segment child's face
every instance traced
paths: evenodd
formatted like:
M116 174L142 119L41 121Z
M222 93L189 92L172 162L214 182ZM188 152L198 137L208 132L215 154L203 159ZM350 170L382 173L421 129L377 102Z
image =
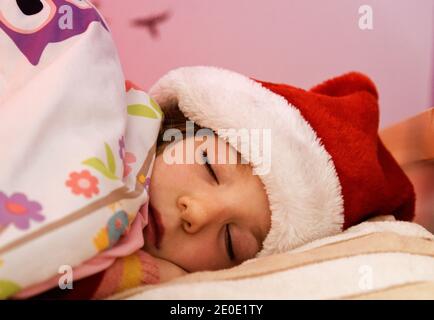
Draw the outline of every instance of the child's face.
M233 266L254 257L259 250L270 228L271 220L271 213L265 190L258 176L253 175L250 165L234 164L211 164L215 177L205 164L196 163L192 164L166 164L162 153L156 157L154 165L150 187L150 209L159 212L164 229L164 233L158 249L151 241L147 241L147 234L148 228L145 228L145 250L156 257L168 260L189 272L204 270L215 270ZM226 143L214 136L216 146L214 152L236 153L236 151ZM227 226L229 226L232 247L235 258L231 260L227 247ZM177 142L185 147L188 139L192 142L196 151L200 153L201 141L194 141L194 137ZM165 152L170 152L171 147L167 147ZM208 150L208 155L214 151Z

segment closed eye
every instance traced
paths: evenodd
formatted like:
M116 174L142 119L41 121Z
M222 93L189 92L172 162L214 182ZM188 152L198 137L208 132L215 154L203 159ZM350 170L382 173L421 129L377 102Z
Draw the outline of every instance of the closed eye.
M229 228L229 224L226 224L225 237L225 242L227 251L229 258L231 261L235 260L235 255L233 249L232 243L230 230Z
M204 162L204 164L206 168L209 173L213 178L215 180L218 185L219 183L219 181L215 172L209 162L208 155L207 157L207 153L204 149L204 151L202 151L202 155Z

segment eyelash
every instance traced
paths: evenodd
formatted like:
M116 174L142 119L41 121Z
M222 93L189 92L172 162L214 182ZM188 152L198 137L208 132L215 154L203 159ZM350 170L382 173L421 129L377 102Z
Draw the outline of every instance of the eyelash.
M207 156L207 152L205 151L206 150L202 151L202 156L205 161L204 165L205 165L206 168L215 181L216 181L218 185L219 183L217 176L211 166L209 162L209 160Z
M225 241L226 247L228 254L230 260L232 261L235 259L235 255L234 255L232 243L231 236L228 223L227 225L226 223L225 230ZM203 151L202 152L202 156L204 160L204 164L206 168L210 174L219 185L218 177L217 179L217 177L209 162L209 160L207 156L207 152L205 150Z
M233 250L231 236L228 223L227 225L226 223L225 240L226 246L229 257L232 262L235 258L235 256Z

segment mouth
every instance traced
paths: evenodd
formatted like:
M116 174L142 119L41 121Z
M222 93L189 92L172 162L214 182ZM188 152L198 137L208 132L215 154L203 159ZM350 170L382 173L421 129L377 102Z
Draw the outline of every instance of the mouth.
M148 221L149 221L148 225L145 229L149 229L147 233L148 241L149 239L151 243L153 243L156 248L160 249L161 242L164 234L164 229L161 218L161 214L149 203L148 210Z

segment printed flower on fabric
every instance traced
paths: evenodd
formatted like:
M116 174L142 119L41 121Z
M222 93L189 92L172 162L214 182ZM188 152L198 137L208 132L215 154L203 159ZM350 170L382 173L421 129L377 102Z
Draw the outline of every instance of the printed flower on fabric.
M119 140L119 155L122 160L124 159L125 155L125 139L123 135Z
M149 192L150 183L151 181L150 177L146 177L145 175L141 174L137 177L137 181L144 186L145 189Z
M29 200L25 194L21 193L14 193L9 197L4 193L0 191L0 230L11 224L15 225L18 229L25 230L30 227L30 220L41 222L46 218L41 214L42 207L41 204L35 201Z
M110 244L110 247L117 243L120 238L126 231L128 227L129 223L128 216L126 212L122 210L121 210L117 212L109 219L107 226Z
M130 152L125 152L125 155L123 160L124 170L123 176L124 178L130 174L132 170L132 169L130 165L131 164L136 162L136 158L134 154Z
M106 249L110 246L110 244L108 236L107 227L103 227L105 228L101 228L96 235L93 240L94 245L98 251L99 252L100 252Z
M105 227L101 228L94 238L93 242L97 250L100 252L108 248L112 247L118 242L121 237L127 230L129 225L129 221L128 216L126 212L122 210L118 211L110 218Z
M151 181L150 177L147 177L145 181L145 185L144 185L146 190L149 192L150 183Z
M99 194L98 183L99 183L98 179L94 176L87 170L84 170L80 172L74 172L70 173L69 178L66 182L66 186L68 186L74 194L79 195L83 195L87 198L90 198L95 195Z

